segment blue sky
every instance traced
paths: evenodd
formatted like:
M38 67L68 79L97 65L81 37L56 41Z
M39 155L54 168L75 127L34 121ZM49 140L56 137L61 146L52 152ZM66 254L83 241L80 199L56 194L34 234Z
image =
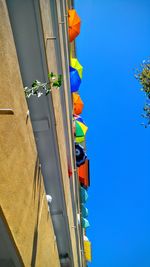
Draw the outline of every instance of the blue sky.
M134 77L134 69L138 67L142 61L150 56L150 0L84 0L80 1L76 0L75 3L76 9L82 20L81 34L77 39L77 55L80 62L84 67L83 79L80 89L80 94L85 104L83 115L84 119L89 127L87 138L87 144L88 154L91 164L91 186L89 190L89 199L87 205L89 209L89 219L91 226L87 233L92 242L93 261L89 266L96 267L150 267L150 173L149 169L150 163L150 129L145 129L139 124L144 120L140 117L144 102L144 97L141 91L138 83Z

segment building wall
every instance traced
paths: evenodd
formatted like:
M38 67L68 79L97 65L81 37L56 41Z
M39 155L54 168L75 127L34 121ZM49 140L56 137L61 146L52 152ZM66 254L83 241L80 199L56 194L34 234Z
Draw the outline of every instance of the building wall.
M1 64L0 83L0 109L9 108L13 110L14 115L0 114L0 200L0 214L4 219L9 229L9 233L20 256L23 266L50 267L60 266L55 238L52 224L48 209L43 182L33 135L30 120L27 115L28 108L25 100L15 48L8 16L6 5L4 0L0 0L0 60Z
M67 153L67 149L65 143L65 126L63 123L63 114L62 109L60 92L57 90L53 90L52 93L52 100L54 108L54 112L56 124L56 129L58 145L59 152L60 158L62 175L64 194L65 199L66 203L66 206L68 217L70 236L72 249L74 266L77 267L79 266L78 263L77 247L76 238L76 234L75 234L77 222L78 221L74 222L73 214L73 210L71 197L70 186L70 181L68 176ZM40 0L41 14L45 44L46 55L49 73L50 72L58 73L57 55L55 47L55 39L48 38L48 37L55 36L55 34L52 27L53 23L52 22L52 16L50 7L49 0ZM58 21L59 24L62 21ZM48 43L49 45L46 44Z

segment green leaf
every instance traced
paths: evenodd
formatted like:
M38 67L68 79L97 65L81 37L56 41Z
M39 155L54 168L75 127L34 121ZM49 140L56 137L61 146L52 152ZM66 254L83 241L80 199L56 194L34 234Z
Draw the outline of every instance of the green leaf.
M54 76L53 72L52 72L48 74L48 78L52 78Z
M32 87L38 86L37 85L37 80L36 80L32 83Z

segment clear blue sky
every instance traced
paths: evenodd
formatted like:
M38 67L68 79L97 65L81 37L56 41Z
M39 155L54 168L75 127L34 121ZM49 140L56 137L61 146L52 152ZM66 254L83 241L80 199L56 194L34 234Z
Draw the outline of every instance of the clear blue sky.
M88 235L92 242L93 260L89 267L150 267L150 129L145 129L139 124L144 120L140 117L144 102L144 98L139 85L134 76L134 70L143 60L150 56L150 0L75 0L77 12L82 19L82 26L80 35L77 39L77 51L78 59L84 67L84 71L82 84L80 88L80 92L85 104L83 115L84 119L89 127L87 138L87 143L88 153L91 163L91 187L89 190L89 198L88 202L90 227L88 231Z

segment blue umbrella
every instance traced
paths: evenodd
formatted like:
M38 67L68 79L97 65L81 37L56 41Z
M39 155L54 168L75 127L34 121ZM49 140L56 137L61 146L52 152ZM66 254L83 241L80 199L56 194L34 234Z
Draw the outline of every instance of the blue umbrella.
M79 144L75 143L75 149L76 159L76 163L77 167L79 167L84 164L87 158L87 156L84 150L84 147Z
M81 205L81 213L84 218L87 218L88 216L88 209L85 207L83 203Z
M69 68L70 74L70 79L71 91L72 93L78 91L79 89L79 87L81 83L81 79L78 73L78 71L70 66Z
M87 190L80 186L80 197L81 203L86 203L87 199L88 199L88 195Z
M89 221L86 219L82 217L81 220L81 224L83 228L86 228L90 226Z

